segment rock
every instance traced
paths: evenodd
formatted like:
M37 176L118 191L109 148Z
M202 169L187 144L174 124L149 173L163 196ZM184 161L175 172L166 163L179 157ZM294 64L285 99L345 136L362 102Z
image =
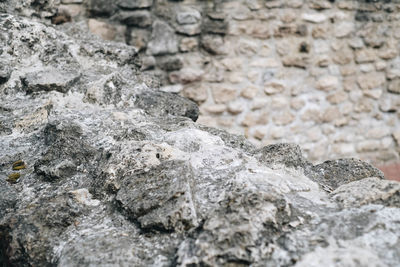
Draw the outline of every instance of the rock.
M169 81L174 84L177 83L187 84L188 83L199 81L201 80L204 74L205 73L201 70L189 68L184 68L179 71L174 71L169 74Z
M128 44L129 44L136 47L139 51L145 49L150 38L148 31L139 29L135 29L133 30L132 30L129 37Z
M13 266L230 266L312 266L316 265L337 266L397 266L400 260L397 234L400 230L399 183L384 180L381 172L367 163L353 159L332 160L315 166L306 160L296 144L276 144L258 149L243 137L194 123L199 111L194 103L175 94L164 92L166 85L152 75L159 71L141 73L137 48L116 42L107 42L88 34L86 21L72 21L56 27L42 18L57 1L2 0L0 4L1 63L13 71L0 86L0 265ZM303 131L310 140L302 145L311 159L318 160L340 150L350 154L357 149L369 150L381 147L388 152L379 158L396 158L394 141L390 134L397 138L396 120L380 121L379 115L389 117L398 115L372 112L374 127L365 128L372 120L357 112L376 102L364 96L364 92L385 88L348 88L348 100L339 104L341 87L329 93L332 104L327 106L326 93L307 91L307 71L296 68L286 68L282 71L265 69L261 65L252 67L251 73L243 73L242 66L251 63L259 55L231 49L233 35L227 35L224 40L231 55L222 59L191 53L185 54L184 69L171 72L170 78L186 93L200 102L208 99L208 92L221 102L206 101L200 109L214 113L200 118L201 122L230 128L234 119L247 127L246 132L253 142L266 144L278 139L297 140L297 132ZM314 7L319 9L329 5L337 7L340 3L292 0L250 3L237 1L224 2L222 12L217 1L207 19L214 21L229 21L237 6L253 6L257 22L279 15L275 7L289 9ZM396 12L389 13L385 5L358 3L357 8L364 9L372 23L376 7L395 22ZM160 1L154 6L155 14L174 25L175 17L166 7L177 4ZM315 77L334 77L338 79L342 66L333 65L322 69L309 69ZM264 38L252 40L262 52L261 58L272 58L276 50ZM392 101L381 106L391 113L399 107L396 95L384 91L379 101ZM207 74L221 68L225 82L194 82L205 76L204 64ZM384 83L397 79L395 61L387 65L392 73L369 72L368 75L383 76ZM352 136L337 130L352 116L345 129L357 120L360 131ZM279 116L293 117L290 128L275 125ZM161 55L157 55L157 62L167 69L176 68ZM264 86L279 87L275 95L265 96ZM298 51L300 40L291 49L279 51L285 56ZM333 47L333 55L349 46L346 41ZM321 13L334 19L340 18L333 9ZM232 86L227 80L237 81L231 75L239 75L243 82ZM301 122L290 105L297 106ZM140 55L156 61L149 49L148 55ZM333 145L328 143L327 138L336 138ZM286 90L273 84L282 82ZM264 21L263 30L272 26ZM293 103L294 98L305 103Z
M114 40L116 36L116 30L113 26L101 21L94 19L89 19L88 22L88 26L90 31L94 34L100 37L105 40Z
M231 101L235 99L237 94L236 89L222 84L220 85L216 85L212 87L212 92L213 98L216 103L226 103Z
M196 50L198 46L198 42L196 38L188 37L184 37L186 38L182 38L179 45L179 50L182 52L187 52Z
M208 52L215 55L226 54L226 50L224 47L224 42L222 37L217 35L203 35L201 39L201 44L204 49Z
M392 93L399 94L400 94L400 79L397 79L390 81L388 85L388 91Z
M10 77L12 72L12 68L9 66L8 66L6 62L1 62L0 69L0 84L7 82Z
M129 26L133 26L142 27L142 28L150 26L152 22L151 16L149 11L144 11L140 10L142 11L123 11L118 14L118 18L121 22L121 23L125 24ZM153 30L155 26L153 24Z
M201 19L201 15L199 11L193 8L187 7L186 7L176 12L176 19L177 23L183 25L190 24L194 24L198 23Z
M79 73L74 70L67 71L55 69L47 69L47 70L30 73L26 74L22 81L25 87L26 93L31 93L41 91L51 91L53 90L64 93L68 92L73 85L78 81L80 76Z
M376 52L372 49L362 49L360 50L356 50L355 55L355 59L357 63L364 63L371 62L375 61L376 57Z
M146 172L138 173L133 177L127 176L122 179L122 186L116 195L116 199L124 210L132 220L137 220L143 229L156 228L166 231L174 230L183 232L197 226L200 218L197 218L195 203L191 192L193 184L193 176L190 165L186 165L184 161L168 161Z
M166 56L168 57L161 57L157 58L157 65L162 69L168 71L172 71L179 70L183 67L183 63L181 58L179 57L170 57Z
M183 90L183 95L188 98L196 102L197 103L201 103L207 100L208 96L208 88L204 85L187 85Z
M118 2L117 0L117 5L122 8L127 9L133 9L148 8L152 6L153 4L153 0L119 0Z
M116 9L115 2L112 0L91 0L87 1L87 7L89 12L93 15L104 16L108 16L112 15L115 11Z
M379 72L375 72L375 73L362 74L358 76L357 81L357 82L361 89L366 90L370 89L374 89L383 85L386 81L385 75L383 73Z
M301 18L305 21L313 23L318 23L318 24L323 22L328 19L327 18L324 14L316 13L304 13Z
M150 41L148 44L148 52L153 55L159 55L175 53L178 51L178 42L173 30L167 23L158 20L153 23L153 28Z
M182 116L187 117L195 121L198 119L199 111L197 105L193 102L176 94L158 91L152 92L144 92L136 96L135 106L136 106L145 110L150 114L154 116L164 116L168 114L176 116Z
M376 177L384 180L384 176L382 172L371 165L367 163L357 159L340 159L336 160L326 161L323 163L313 166L310 173L308 174L310 178L317 182L327 186L333 190L334 190L342 185L352 182L371 177Z
M226 21L218 19L219 20L205 18L203 21L202 26L202 31L203 33L220 34L224 34L227 32L228 28L228 24Z
M345 207L351 207L364 205L372 203L376 204L380 204L388 206L398 207L400 204L400 184L396 182L392 181L383 180L379 178L375 177L371 177L356 181L342 185L335 190L330 194L333 199L338 202Z
M354 32L354 24L350 22L344 22L337 24L335 28L335 36L338 38L348 37L350 34Z
M299 146L295 144L287 144L275 144L266 146L260 149L258 149L253 152L255 157L262 163L272 168L276 168L276 166L283 165L287 167L297 168L301 168L306 169L312 165L303 157L301 150Z
M319 78L316 84L316 88L320 90L327 91L333 90L338 88L339 84L339 82L337 78L333 76L326 76Z

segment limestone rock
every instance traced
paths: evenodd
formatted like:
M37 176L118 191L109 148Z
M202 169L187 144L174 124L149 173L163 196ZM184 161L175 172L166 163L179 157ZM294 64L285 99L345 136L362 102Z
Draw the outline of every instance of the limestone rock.
M199 111L194 103L177 95L158 90L159 81L149 73L141 73L137 48L116 42L107 42L88 34L85 20L49 26L45 17L56 1L2 0L0 4L1 75L0 96L0 265L15 266L242 266L351 266L356 265L397 266L400 258L397 234L400 230L399 182L384 180L381 172L367 163L353 159L332 160L316 165L307 161L296 144L274 144L258 149L243 137L195 123ZM241 111L237 120L248 128L247 134L256 142L271 143L272 139L296 139L295 131L303 131L290 105L297 107L308 138L319 141L302 147L315 160L329 155L330 151L370 150L380 146L392 153L394 143L389 134L398 136L391 126L386 129L380 124L354 140L348 136L337 138L339 147L330 147L324 138L336 135L342 114L345 120L354 115L362 127L372 122L359 113L375 100L363 96L368 92L398 78L395 70L387 78L383 72L359 74L377 77L379 82L368 81L368 87L358 79L361 89L347 90L349 100L339 104L340 94L331 97L332 109L326 111L324 91L309 92L304 84L306 71L300 68L266 69L260 65L252 67L253 73L244 73L241 78L252 77L252 81L233 85L228 82L197 83L204 75L203 65L215 64L207 72L220 68L227 77L241 72L241 66L254 61L233 48L234 58L217 59L189 52L182 69L170 73L170 79L187 94L201 102L212 96L221 103L206 101L200 109L215 112L202 118L202 122L230 126L236 112ZM167 61L164 55L177 52L178 38L170 26L156 20L147 56L166 70L176 68L180 63ZM257 10L258 20L275 17L276 7L331 9L320 13L327 17L339 5L330 1L293 1L222 2L227 9L241 5ZM114 1L87 1L89 15L94 16L95 5L104 19L115 8ZM153 8L157 17L163 9L163 19L175 27L175 13L166 8L177 3L158 1ZM223 26L231 17L216 5L215 11L207 13L207 19ZM395 94L383 92L379 101L392 101L381 105L389 113L399 108ZM368 20L378 19L377 3L358 3ZM337 77L339 86L340 67L334 65L312 71L317 75ZM275 51L263 37L253 41L263 52L262 58L270 58ZM265 96L264 87L285 80L284 89L272 96ZM280 116L288 117L291 127L265 125ZM334 54L349 45L345 41L334 47ZM165 45L163 33L176 40ZM289 94L304 103L294 103L288 98ZM224 42L232 44L231 35L226 35ZM391 62L387 68L398 69L395 62ZM268 21L261 26L262 30L271 26ZM327 120L320 131L316 125ZM393 19L397 12L387 13ZM341 93L340 88L330 94ZM150 52L156 52L157 61ZM363 141L364 137L377 139ZM341 8L353 8L342 4Z
M137 95L135 103L136 106L145 110L150 114L154 116L164 116L168 114L176 116L182 116L190 118L194 121L198 119L199 111L197 105L193 102L178 95L172 93L168 93L159 91L155 91L153 92L144 92L141 94Z
M60 92L65 93L78 81L80 76L79 73L74 70L66 71L54 69L47 69L49 70L39 71L35 72L26 74L26 76L22 78L23 83L26 87L26 91L29 93L40 91L50 91L55 90Z
M146 27L150 26L152 23L151 15L149 11L123 11L118 14L118 17L121 22L129 26ZM155 27L154 24L153 27Z
M153 28L150 41L148 44L148 52L153 55L158 55L174 53L178 52L178 43L177 38L173 30L167 23L158 20L153 23Z
M153 4L153 0L119 0L118 2L117 0L117 5L122 8L127 9L132 9L147 8L151 7Z

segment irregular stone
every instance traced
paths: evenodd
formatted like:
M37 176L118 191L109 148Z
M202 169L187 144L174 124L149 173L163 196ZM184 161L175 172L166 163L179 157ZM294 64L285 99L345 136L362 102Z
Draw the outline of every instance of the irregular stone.
M233 88L226 85L220 84L222 85L216 85L212 87L212 92L213 98L216 103L226 103L231 101L235 99L237 94L236 90Z
M244 97L248 99L253 99L257 94L259 90L259 88L255 86L248 86L242 90L240 94Z
M226 50L224 46L224 41L222 37L217 35L203 35L201 39L201 44L204 49L208 52L214 55L226 54Z
M325 98L332 104L339 104L347 100L348 98L348 94L342 91L339 91L337 92L329 95Z
M175 94L158 91L147 91L149 92L144 92L136 96L135 105L136 106L155 116L164 116L168 114L170 115L187 117L195 121L197 120L199 114L199 110L197 105L193 102L187 99Z
M328 19L327 18L324 14L316 13L306 13L302 14L301 18L305 21L313 23L318 23L318 24L323 22Z
M282 60L283 65L286 67L294 67L301 68L305 69L307 67L309 58L308 56L300 55L296 55L292 56L285 56Z
M289 124L294 121L295 117L290 111L286 110L286 111L281 112L274 116L273 115L273 120L276 125L285 125Z
M376 52L372 49L362 49L360 50L356 50L355 53L355 61L358 63L362 63L371 62L375 61L376 57Z
M183 162L177 161L168 161L146 172L139 173L132 177L127 177L123 180L123 184L116 197L122 208L128 212L130 217L134 220L138 220L142 228L157 228L167 230L184 231L197 226L199 222L197 216L191 191L192 177L190 167Z
M220 34L224 34L227 32L228 28L228 24L226 21L222 20L216 20L205 18L204 20L203 18L202 29L201 31L204 33Z
M117 3L118 6L124 9L135 9L148 8L152 6L153 4L153 0L121 0L117 1Z
M183 63L181 58L180 57L172 56L173 57L168 56L166 57L158 57L157 60L157 65L162 69L168 71L172 71L179 70L183 67Z
M310 178L319 183L321 183L327 186L332 190L336 189L342 185L346 184L366 178L372 177L376 177L380 179L384 179L384 175L381 171L369 164L360 160L356 159L340 159L338 160L332 160L313 166L310 173L308 174Z
M201 15L199 11L193 8L187 7L186 7L176 12L176 20L179 24L183 25L188 24L194 24L198 23L201 19Z
M204 74L203 70L194 69L190 68L184 68L179 71L174 71L169 74L169 79L172 84L179 83L185 84L201 80Z
M394 207L398 207L400 204L400 185L398 182L383 180L375 177L371 177L356 181L343 185L334 190L330 195L334 200L338 202L344 207L351 207L364 205L373 203L376 204L381 204Z
M208 112L209 113L216 114L220 114L226 111L227 109L226 105L224 104L210 104L212 105L208 105L204 106L204 110Z
M392 93L399 94L400 94L400 79L396 79L391 81L388 83L388 91Z
M41 91L50 91L54 90L59 92L64 93L68 92L73 85L78 81L80 77L79 73L73 70L67 71L55 69L47 69L47 70L30 73L26 74L27 75L21 79L23 83L27 92L30 93Z
M284 143L280 144L275 144L266 146L262 148L258 149L253 152L254 156L262 163L269 167L274 168L280 165L284 165L288 167L297 168L303 168L303 169L307 168L311 165L303 156L300 148L298 145L290 143Z
M157 20L153 24L152 28L152 32L150 42L148 43L148 47L147 51L153 55L159 55L175 53L178 51L178 43L177 38L173 30L167 23Z
M179 50L182 52L188 52L196 50L198 46L198 42L196 38L188 37L184 37L186 38L182 38L179 45Z
M136 47L139 51L142 50L144 50L147 46L148 40L149 42L149 36L150 38L148 31L139 29L136 29L132 30L129 37L128 44L129 44Z
M358 76L357 81L357 82L361 89L366 90L373 89L382 86L386 81L385 75L384 74L379 72L375 72L375 73L362 74Z
M354 32L354 23L350 22L340 22L342 23L338 23L335 27L335 36L338 38L342 38L347 37Z
M268 95L276 94L279 93L283 92L285 88L283 84L277 83L272 82L274 83L269 83L264 85L264 92Z
M114 40L116 36L116 28L111 25L101 21L94 19L89 19L88 22L88 26L90 31L94 34L100 37L105 40Z
M121 22L121 23L125 24L129 26L133 26L140 27L144 28L150 26L152 23L151 15L149 11L139 10L141 11L123 11L118 14L118 18ZM154 26L153 24L153 29L154 31L155 27L160 27L158 23L156 21Z
M338 88L339 86L339 82L336 76L325 76L320 78L319 78L316 84L316 88L320 90L327 91L333 90Z
M112 15L115 11L116 9L115 2L111 0L91 0L87 1L87 7L89 12L93 15L104 16L108 16Z
M8 66L6 62L0 62L0 84L2 84L8 81L10 77L12 72L12 68L9 66Z

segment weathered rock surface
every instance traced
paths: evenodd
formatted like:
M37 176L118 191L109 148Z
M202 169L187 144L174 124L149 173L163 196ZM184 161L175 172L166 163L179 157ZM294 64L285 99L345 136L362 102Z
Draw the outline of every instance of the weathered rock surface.
M399 183L384 180L380 172L367 163L352 159L330 161L314 166L305 159L296 145L284 144L257 149L242 137L196 124L198 109L193 103L176 95L155 90L149 85L157 83L140 73L135 49L121 44L100 41L81 32L82 25L63 25L56 28L15 15L1 14L0 27L7 41L1 43L1 59L10 70L0 87L0 266L310 266L397 266L400 261L400 224ZM60 70L59 74L44 73L47 69ZM140 5L147 5L152 1L134 1ZM209 15L218 22L218 14ZM192 22L186 15L181 20ZM168 52L154 48L154 52Z

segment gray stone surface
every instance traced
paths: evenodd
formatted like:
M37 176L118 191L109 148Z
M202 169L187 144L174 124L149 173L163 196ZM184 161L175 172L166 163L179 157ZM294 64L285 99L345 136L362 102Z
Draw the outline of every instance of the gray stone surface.
M136 49L122 44L101 41L85 33L85 23L72 23L54 27L15 14L1 14L0 27L8 38L0 44L3 51L15 50L2 58L13 71L7 80L0 85L0 128L0 152L0 266L297 266L397 266L400 259L399 233L400 229L399 183L384 180L380 172L367 163L353 159L330 161L314 166L303 157L298 146L291 144L272 145L258 150L243 137L194 123L199 110L193 103L176 95L159 91L152 87L158 81L139 72ZM50 68L65 73L79 73L79 79L70 84L57 75L47 79L45 89L27 93L25 81L29 74L44 72ZM19 178L12 182L8 176L18 172ZM66 84L59 90L58 83Z
M153 27L150 41L148 44L148 50L150 54L154 55L158 55L176 53L178 50L178 41L174 31L167 23L156 19L152 26Z

